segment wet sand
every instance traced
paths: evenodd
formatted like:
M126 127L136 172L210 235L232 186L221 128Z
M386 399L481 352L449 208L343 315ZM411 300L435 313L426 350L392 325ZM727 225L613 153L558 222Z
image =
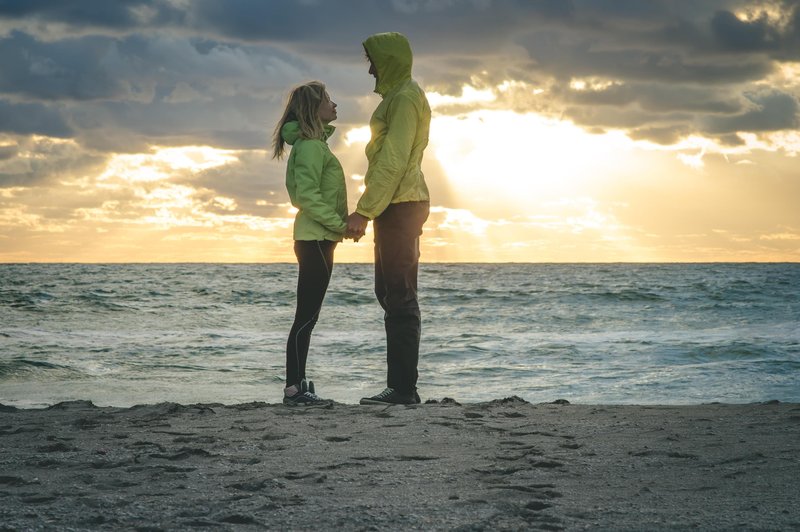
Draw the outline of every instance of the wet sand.
M0 405L0 530L68 529L405 530L409 529L510 530L707 530L791 530L800 528L800 404L776 403L746 405L650 406L606 406L563 404L529 404L515 397L485 403L461 405L450 400L415 406L366 406L335 404L329 407L295 408L259 403L235 405L182 405L166 403L125 408L99 408L87 402L62 403L46 409L22 410Z

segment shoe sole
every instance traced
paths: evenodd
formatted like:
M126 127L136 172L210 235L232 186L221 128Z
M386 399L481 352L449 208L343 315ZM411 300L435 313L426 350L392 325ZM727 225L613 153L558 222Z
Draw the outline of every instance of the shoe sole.
M283 404L284 406L295 407L301 407L324 406L329 406L333 404L333 400L324 400L326 401L314 402L288 402L284 401Z
M390 402L371 399L367 398L364 398L360 400L359 404L364 405L412 405L417 403L412 402L406 403Z

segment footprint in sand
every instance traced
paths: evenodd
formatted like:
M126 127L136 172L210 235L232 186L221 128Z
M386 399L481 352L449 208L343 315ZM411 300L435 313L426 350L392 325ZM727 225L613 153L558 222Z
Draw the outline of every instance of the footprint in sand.
M308 472L304 473L300 472L287 472L284 476L285 479L290 480L299 480L304 481L310 483L322 483L326 481L328 477L325 473Z
M37 447L37 451L45 453L62 452L73 452L79 450L76 446L68 445L62 442L59 442L48 445Z
M261 479L257 480L247 481L228 485L227 487L242 491L253 493L263 491L277 491L284 488L284 484L271 479Z
M350 437L338 436L330 436L325 438L324 437L325 441L332 442L347 442L351 440L351 438Z
M198 457L207 458L217 456L203 449L195 448L182 448L177 453L171 454L156 453L148 455L152 458L172 460L171 461L183 460L194 457Z
M0 486L11 486L13 487L26 485L31 483L20 477L14 476L0 476Z

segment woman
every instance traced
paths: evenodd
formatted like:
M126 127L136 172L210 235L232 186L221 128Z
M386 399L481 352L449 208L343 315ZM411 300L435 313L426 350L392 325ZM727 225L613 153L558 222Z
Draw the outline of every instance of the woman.
M287 343L286 354L286 378L283 403L290 406L326 404L330 402L316 395L313 382L306 380L306 364L312 329L317 321L332 272L334 251L346 232L347 207L345 177L340 163L330 150L326 142L335 129L330 123L337 118L336 107L321 82L313 81L292 89L282 117L276 126L273 138L273 158L282 159L286 143L292 146L287 162L286 185L293 206L297 208L293 231L294 249L299 265L296 314Z

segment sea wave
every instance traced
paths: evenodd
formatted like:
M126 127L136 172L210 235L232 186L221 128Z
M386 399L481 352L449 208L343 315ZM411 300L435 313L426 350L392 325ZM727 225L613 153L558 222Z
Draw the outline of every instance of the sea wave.
M423 264L420 271L420 302L423 320L420 366L420 389L469 401L496 398L498 389L536 401L564 397L571 401L642 402L800 400L800 264L709 265ZM0 265L0 397L8 404L47 403L49 399L91 399L100 405L191 397L209 401L260 400L283 379L286 340L294 314L297 265L144 265ZM337 264L311 343L307 371L330 397L350 403L385 382L386 359L383 312L373 294L371 265Z
M69 377L74 378L81 376L81 372L72 367L43 360L30 359L26 358L13 358L9 360L0 360L0 381L8 379L43 379L50 380Z

